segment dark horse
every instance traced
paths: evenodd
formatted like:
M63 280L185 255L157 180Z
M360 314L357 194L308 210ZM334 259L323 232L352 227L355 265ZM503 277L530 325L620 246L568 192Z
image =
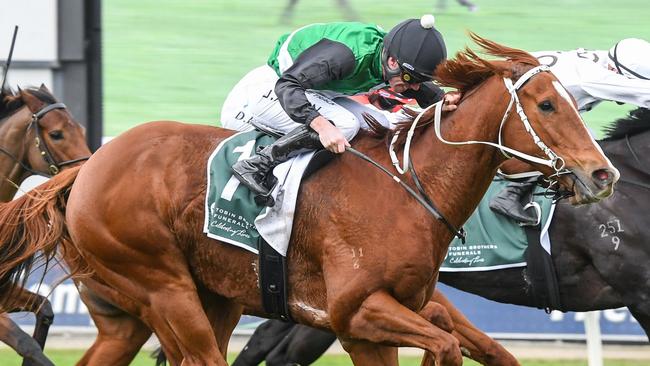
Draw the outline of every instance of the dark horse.
M0 285L9 289L20 284L18 272L32 265L39 250L49 259L59 250L80 253L88 268L71 268L72 273L86 270L107 285L98 294L138 318L155 332L172 365L226 365L227 342L242 312L264 316L257 280L257 259L254 254L208 238L202 231L206 186L206 160L218 143L235 132L212 127L169 122L154 122L138 126L101 147L81 168L68 170L35 190L33 195L0 206L0 240L3 250L0 260ZM336 332L356 365L397 365L397 346L418 347L430 352L439 365L461 365L462 359L456 339L418 314L431 298L440 265L454 233L380 170L350 154L344 154L311 176L302 186L289 252L289 305L292 317L298 322ZM506 159L500 150L480 143L459 147L440 140L501 142L511 149L537 157L535 166L575 195L570 199L577 204L595 202L610 195L619 173L595 144L562 85L529 54L472 35L488 54L505 58L488 62L469 49L443 64L436 74L441 83L465 92L458 109L432 124L437 109L429 109L416 120L421 126L411 144L411 160L420 177L423 191L433 200L452 226L458 227L468 218L489 186L498 166ZM385 140L361 133L352 146L385 166L391 166ZM413 185L411 177L403 179Z
M607 137L600 142L603 151L622 174L615 194L609 199L596 204L574 208L564 204L557 205L550 229L551 253L558 279L562 311L589 311L615 308L626 306L648 335L650 335L650 267L650 218L647 211L650 206L650 110L640 108L630 113L629 117L617 121L608 129ZM457 288L495 301L534 307L531 284L527 279L525 267L487 272L440 273L440 281Z
M88 158L91 154L86 142L83 127L75 121L63 104L59 103L45 87L41 85L39 89L32 88L19 91L16 95L8 89L0 90L0 202L7 202L13 198L22 182L31 175L51 176L66 168L77 165ZM16 293L16 303L21 305L8 310L33 312L37 316L33 339L26 334L4 313L0 313L0 340L10 346L25 359L23 365L53 365L42 352L53 316L51 305L46 298L23 289Z
M551 225L552 255L559 279L563 311L592 311L627 306L643 328L650 336L650 303L647 299L650 289L650 269L645 268L644 263L650 262L650 240L649 218L645 213L650 202L650 109L639 108L631 112L629 116L618 120L609 127L606 138L600 141L601 148L621 173L617 191L610 199L593 205L576 208L560 204L555 211L556 218ZM259 327L249 341L249 346L238 357L233 366L256 365L264 359L269 366L291 364L308 365L322 355L336 338L333 333L298 325L294 327L280 321L272 320ZM478 272L441 272L439 280L458 289L480 295L491 300L534 307L533 290L525 268ZM480 357L483 364L502 365L502 360L486 363L491 358L484 355L486 347L471 355ZM471 327L455 329L468 340L476 340L478 333L472 334L466 330L476 328ZM461 347L467 343L460 339Z

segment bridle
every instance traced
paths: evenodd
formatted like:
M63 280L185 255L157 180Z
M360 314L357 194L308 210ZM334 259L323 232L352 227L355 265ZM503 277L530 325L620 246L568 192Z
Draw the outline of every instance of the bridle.
M34 128L34 143L40 154L48 166L49 174L37 171L27 165L6 149L0 146L0 152L10 157L13 161L21 166L25 170L35 175L43 175L47 177L51 177L59 173L62 167L82 161L88 160L90 156L59 162L56 161L43 137L43 133L38 121L49 112L56 109L67 109L66 104L58 102L45 106L36 112L32 114L32 119L27 129Z
M511 97L509 104L502 119L499 130L498 143L483 141L459 141L455 142L446 140L442 137L440 129L443 100L436 103L422 110L414 120L407 134L403 155L403 164L401 168L397 156L393 149L399 135L399 131L395 133L389 147L389 154L394 166L400 174L410 171L419 194L404 183L401 179L366 156L351 148L345 149L378 167L406 189L411 195L435 217L444 223L446 228L465 243L465 233L462 227L459 229L454 226L440 213L431 199L424 190L418 178L414 167L410 162L410 147L414 132L422 116L431 109L435 107L434 126L436 137L445 144L456 145L483 144L498 148L505 157L509 159L513 155L528 161L550 167L556 172L548 178L551 179L556 178L564 174L572 174L569 170L565 168L565 161L542 141L532 127L524 111L518 96L517 91L531 78L541 72L550 72L549 66L541 65L528 70L514 84L510 78L503 78L507 90ZM531 136L536 145L544 152L548 159L544 159L521 152L505 146L501 143L503 127L514 105L516 110L525 129Z
M516 156L529 162L544 165L551 168L556 172L550 178L565 174L570 174L569 170L565 168L565 160L557 154L544 143L532 127L527 116L524 111L518 96L517 91L529 80L534 76L542 72L550 72L549 66L543 65L532 68L528 71L517 80L514 84L510 78L503 78L506 87L511 97L510 101L500 124L498 138L498 143L487 142L483 141L468 141L454 142L445 140L440 133L440 126L442 110L442 101L428 108L435 107L434 127L436 135L442 142L452 145L485 144L498 148L501 153L508 159ZM546 156L548 159L541 158L521 152L503 145L502 140L503 127L511 112L513 105L526 131L532 138L534 142Z

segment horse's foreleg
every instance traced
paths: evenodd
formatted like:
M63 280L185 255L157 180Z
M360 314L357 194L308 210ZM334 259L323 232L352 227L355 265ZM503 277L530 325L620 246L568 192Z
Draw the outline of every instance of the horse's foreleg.
M502 346L473 325L443 294L436 290L431 300L420 313L426 318L429 316L430 320L437 320L442 316L433 317L430 315L439 313L438 307L443 307L443 311L447 313L453 323L453 328L452 335L459 340L461 349L466 356L486 366L519 366L519 362ZM431 355L425 354L421 365L426 366L434 365Z
M462 364L462 357L459 346L458 341L448 333L435 326L421 316L402 305L385 291L378 291L367 297L361 304L356 311L349 315L347 319L336 319L336 314L346 314L345 309L329 309L333 324L340 338L348 340L353 339L366 340L375 343L380 343L400 346L421 348L432 353L438 365L444 365L457 366Z
M224 359L227 359L227 352L230 338L234 329L238 323L244 308L235 302L216 295L207 291L201 291L199 295L201 299L203 308L204 309L212 327L220 351Z
M647 337L650 338L650 305L646 303L645 304L627 305L631 313L641 326L645 332Z
M21 289L17 294L15 304L22 304L9 311L14 312L24 311L34 313L36 319L35 323L35 327L33 335L34 340L37 342L41 349L44 349L45 343L49 332L49 328L53 321L54 315L51 304L44 296L28 291L25 289ZM30 364L25 362L24 366L28 366Z
M331 332L302 325L297 323L293 328L289 334L270 352L266 358L266 366L295 365L309 365L316 361L331 345L336 340L336 336Z
M39 345L34 340L34 339L20 329L5 313L0 314L0 340L15 350L18 354L24 358L24 362L23 365L42 366L55 366L43 353Z
M364 365L393 366L399 366L397 347L384 346L362 341L360 342L343 342L344 347L349 354L355 366Z

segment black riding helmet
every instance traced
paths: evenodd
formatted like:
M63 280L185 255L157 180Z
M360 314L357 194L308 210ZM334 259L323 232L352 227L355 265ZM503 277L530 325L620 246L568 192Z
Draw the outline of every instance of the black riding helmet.
M444 40L440 32L434 28L434 16L425 14L421 19L408 19L395 26L384 38L384 48L382 56L382 63L386 79L401 75L403 81L411 83L417 83L431 80L435 69L445 59L447 54ZM399 69L388 69L387 63L389 55L398 61Z

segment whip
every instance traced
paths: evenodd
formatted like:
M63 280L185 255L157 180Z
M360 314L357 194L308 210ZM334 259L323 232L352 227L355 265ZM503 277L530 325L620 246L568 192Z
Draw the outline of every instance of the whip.
M5 89L4 88L5 84L7 75L11 62L14 48L17 34L18 30L18 25L16 25L14 29L12 40L10 48L8 57L5 64L2 81L2 84L0 84L0 92Z

